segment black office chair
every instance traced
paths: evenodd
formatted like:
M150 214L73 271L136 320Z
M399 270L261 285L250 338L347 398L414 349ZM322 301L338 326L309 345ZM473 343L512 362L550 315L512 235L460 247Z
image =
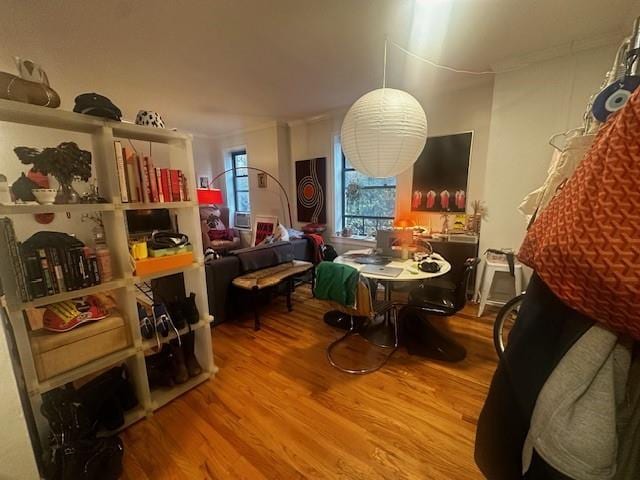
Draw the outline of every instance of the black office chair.
M412 290L409 294L408 304L403 310L402 315L404 326L403 334L410 354L415 354L447 361L459 361L465 358L467 351L453 340L445 336L430 323L428 317L430 315L445 317L454 315L465 306L467 299L467 290L470 278L474 274L479 258L470 258L465 261L463 274L454 290L447 288L442 288L432 285L424 284Z

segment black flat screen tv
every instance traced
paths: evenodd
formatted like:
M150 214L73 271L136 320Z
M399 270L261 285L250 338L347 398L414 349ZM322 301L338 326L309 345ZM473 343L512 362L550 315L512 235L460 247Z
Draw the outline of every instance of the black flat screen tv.
M466 206L468 176L473 132L467 132L458 134L429 137L423 151L413 166L413 180L411 196L411 211L442 212L465 212Z
M171 216L168 209L150 209L146 210L127 210L126 214L128 230L129 235L135 237L149 235L154 231L169 231L173 230Z

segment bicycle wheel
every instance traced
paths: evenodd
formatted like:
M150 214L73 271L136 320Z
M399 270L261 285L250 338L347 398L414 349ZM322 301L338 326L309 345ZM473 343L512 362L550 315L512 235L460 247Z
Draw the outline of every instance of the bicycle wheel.
M521 304L524 298L525 294L520 294L510 300L501 308L496 317L493 330L493 339L495 348L500 358L502 358L508 338L508 336L517 318Z

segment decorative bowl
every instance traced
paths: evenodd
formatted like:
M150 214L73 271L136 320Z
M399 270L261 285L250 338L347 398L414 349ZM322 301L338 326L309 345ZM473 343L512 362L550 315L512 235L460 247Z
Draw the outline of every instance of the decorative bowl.
M54 203L57 193L57 189L44 188L40 189L33 189L32 192L36 198L37 202L44 205L50 205Z

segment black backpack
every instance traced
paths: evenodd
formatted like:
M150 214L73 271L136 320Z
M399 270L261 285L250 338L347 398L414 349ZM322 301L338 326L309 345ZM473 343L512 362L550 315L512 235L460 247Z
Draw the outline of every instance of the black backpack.
M338 255L336 251L333 246L326 244L324 244L321 248L321 254L324 261L326 261L333 262L333 261Z

